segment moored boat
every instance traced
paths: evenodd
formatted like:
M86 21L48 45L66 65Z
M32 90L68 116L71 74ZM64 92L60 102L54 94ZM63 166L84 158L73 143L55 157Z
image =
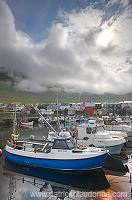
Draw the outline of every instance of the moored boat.
M23 125L32 126L34 122L35 121L28 121L27 119L23 119L22 121L21 119L21 125Z
M126 141L124 137L114 136L116 135L112 136L109 132L110 131L104 130L105 129L101 126L99 126L93 122L93 120L90 121L92 122L90 122L86 124L79 124L77 127L78 136L77 137L77 141L80 145L81 144L87 145L94 146L102 148L105 148L109 150L109 153L114 154L120 154L121 150L123 146Z
M111 131L115 131L116 134L120 133L120 135L126 134L126 137L128 141L132 141L132 126L127 124L110 124L112 125L107 125L106 124L105 129L110 131L110 133L113 133Z
M14 162L21 164L32 166L45 168L59 170L83 170L99 168L103 165L107 156L108 153L109 152L103 149L90 147L91 148L85 147L85 149L81 149L75 145L75 143L72 137L71 136L65 138L61 137L55 138L53 144L47 142L45 143L39 143L20 141L15 141L15 142L11 139L7 139L7 143L5 149L5 154L8 159Z

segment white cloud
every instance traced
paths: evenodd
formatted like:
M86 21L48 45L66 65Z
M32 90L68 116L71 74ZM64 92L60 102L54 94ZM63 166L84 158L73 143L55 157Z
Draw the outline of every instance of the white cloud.
M118 4L122 7L126 7L129 3L129 0L110 0L109 2L108 0L107 7L110 7L116 4Z
M60 23L54 22L49 32L48 38L38 44L34 44L29 35L20 31L16 30L15 25L14 18L8 6L4 1L0 0L0 67L5 66L10 76L13 77L16 83L15 88L22 90L38 92L54 87L61 87L66 91L87 92L99 94L106 92L109 92L117 94L123 94L132 92L132 82L131 77L132 73L130 61L132 24L130 19L131 13L131 8L127 1L123 4L114 0L105 7L110 8L115 2L120 3L124 9L120 12L122 13L116 12L108 18L105 12L91 6L76 12L76 10L70 13L61 11L58 15L62 18Z

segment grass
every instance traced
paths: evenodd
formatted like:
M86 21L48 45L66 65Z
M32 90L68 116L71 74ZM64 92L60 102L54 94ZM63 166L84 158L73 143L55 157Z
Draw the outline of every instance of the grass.
M57 95L56 91L48 91L40 93L26 92L22 91L18 91L14 90L12 86L8 86L7 84L3 83L0 80L0 103L8 103L17 102L33 104L40 103L51 103L56 102L56 99ZM86 93L82 93L84 94L81 94L81 102L87 102L91 101L96 102L117 102L125 100L128 101L132 101L132 92L131 94L121 95L107 94L99 95ZM59 102L63 103L64 102L80 102L80 94L78 93L70 93L62 91L58 93L59 97Z

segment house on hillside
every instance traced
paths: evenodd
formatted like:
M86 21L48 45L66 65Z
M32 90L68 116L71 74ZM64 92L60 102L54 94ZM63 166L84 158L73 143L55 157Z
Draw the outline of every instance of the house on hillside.
M7 104L1 103L0 104L0 110L6 111L5 110L5 109L7 106Z
M132 115L132 101L123 101L118 103L122 104L121 105L121 108L123 112L122 115Z
M108 103L108 111L109 115L113 115L120 114L121 108L121 104L117 102L111 102L113 103Z
M75 102L74 103L70 103L70 110L74 110L74 114L77 115L81 116L85 114L84 111L84 106L83 108L82 103L78 102L80 103Z
M36 114L36 110L33 108L29 106L24 106L21 111L23 112L21 113L30 114Z
M16 105L16 111L21 111L24 107L25 106L21 104L17 104L19 105Z
M5 108L5 111L15 111L16 110L16 106L15 105L11 103L12 104L8 104Z
M60 105L62 104L58 103L58 107L56 103L51 103L47 106L47 110L56 111L57 111L57 106L59 111L60 109Z
M97 108L95 107L95 103L93 102L85 102L81 105L84 107L86 117L87 116L92 116L97 112Z
M124 111L125 109L126 115L128 115L126 114L131 115L132 113L132 101L122 101L124 102L119 102L121 105L121 107Z
M70 104L68 103L61 103L60 108L60 110L70 109Z

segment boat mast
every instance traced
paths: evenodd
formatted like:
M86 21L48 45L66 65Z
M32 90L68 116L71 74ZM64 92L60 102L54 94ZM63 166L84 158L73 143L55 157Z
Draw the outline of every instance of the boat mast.
M16 113L16 105L15 108L13 123L13 134L17 135L15 134L17 134L16 129L17 124Z
M54 132L57 133L56 131L51 125L40 112L38 108L35 108L35 109L43 120L47 123Z
M57 101L57 122L59 125L58 114L58 89L57 91L57 99L56 97Z

